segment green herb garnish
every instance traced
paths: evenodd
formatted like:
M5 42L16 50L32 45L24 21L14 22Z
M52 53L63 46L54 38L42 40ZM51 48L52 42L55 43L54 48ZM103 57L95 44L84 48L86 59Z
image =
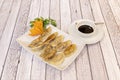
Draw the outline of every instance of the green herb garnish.
M33 27L34 26L33 23L37 20L38 21L42 20L43 22L43 26L45 30L46 28L46 26L50 24L56 27L57 25L55 20L50 18L43 19L45 18L41 17L39 18L35 18L34 21L30 21L30 26Z

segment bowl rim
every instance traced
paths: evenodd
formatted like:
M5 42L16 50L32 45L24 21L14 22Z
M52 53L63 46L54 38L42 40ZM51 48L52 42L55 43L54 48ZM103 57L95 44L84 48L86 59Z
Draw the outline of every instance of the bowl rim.
M96 26L94 21L87 19L80 19L82 20L77 20L72 23L75 25L76 32L82 36L85 37L91 36L95 34L96 32ZM84 23L82 22L88 23L93 25L94 26L88 25L91 26L92 27L94 31L91 33L86 33L88 34L78 31L78 28L76 27L80 26L81 23ZM85 24L87 25L89 24ZM82 24L82 25L83 25L84 24Z

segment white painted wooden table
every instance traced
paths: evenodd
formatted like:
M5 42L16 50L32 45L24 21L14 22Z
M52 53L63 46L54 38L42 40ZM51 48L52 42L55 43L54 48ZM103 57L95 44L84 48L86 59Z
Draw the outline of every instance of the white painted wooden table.
M0 0L0 80L120 80L120 0ZM37 58L30 54L25 50L16 42L16 38L23 34L29 29L28 24L29 26L29 21L34 19L34 18L42 16L46 18L50 17L56 20L58 24L58 28L66 32L67 32L68 28L69 28L68 24L69 24L75 20L85 18L100 22L104 22L105 24L101 26L97 26L99 27L103 27L105 32L105 36L103 40L101 42L91 45L86 45L81 53L77 58L65 71L61 71L57 70L42 62Z

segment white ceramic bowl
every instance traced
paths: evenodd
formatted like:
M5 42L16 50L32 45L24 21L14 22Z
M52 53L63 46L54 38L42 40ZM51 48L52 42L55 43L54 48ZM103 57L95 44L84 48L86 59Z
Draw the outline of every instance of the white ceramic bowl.
M82 41L86 44L93 44L99 41L104 37L104 32L102 23L103 24L105 23L101 22L96 22L86 19L81 19L83 20L78 20L74 21L71 25L70 23L68 30L69 34L78 39L78 41ZM81 25L90 25L94 30L94 32L89 34L86 34L78 31L78 27Z
M78 34L83 37L88 37L92 36L96 33L97 29L95 25L95 22L91 20L85 19L81 19L83 20L79 20L74 22L75 24L75 30L77 33ZM87 25L93 28L94 31L91 33L84 33L79 31L78 28L83 25Z

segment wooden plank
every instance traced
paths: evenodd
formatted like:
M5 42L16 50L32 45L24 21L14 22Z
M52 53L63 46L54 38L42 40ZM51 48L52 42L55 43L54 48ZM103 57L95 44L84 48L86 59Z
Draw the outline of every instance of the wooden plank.
M4 0L1 0L0 3L0 9L3 4Z
M45 80L46 76L46 73L45 75L46 71L46 64L39 60L38 58L34 57L33 62L31 74L31 80ZM39 14L39 18L41 16L45 18L48 18L49 16L49 8L50 0L46 0L45 2L45 0L41 0L40 4L39 7L40 5ZM44 13L45 13L45 14L44 15Z
M61 0L51 0L50 7L50 18L55 19L57 22L57 28L60 28L60 8L59 10L60 6L59 3L60 5L59 1ZM46 80L61 80L61 75L60 71L52 67L47 65L46 72Z
M21 1L22 0L17 0L13 2L13 4L10 15L9 16L8 21L7 21L5 29L1 38L0 45L0 52L1 50L0 54L3 56L0 56L0 75L3 73L1 73L4 66L4 64L7 54L9 46L9 45L11 41L12 34L14 30L14 27L19 10Z
M75 20L82 19L81 7L80 2L79 0L73 1L75 0L70 0L70 4L71 14L71 22L74 22Z
M61 30L66 31L64 32L68 32L68 28L67 30L68 27L67 27L71 22L71 17L69 4L69 0L60 0L60 9L61 13L60 11L61 15Z
M81 11L83 19L87 19L94 20L93 17L91 10L89 1L87 0L80 0L81 8L82 13Z
M100 42L101 48L102 50L105 63L108 74L109 80L119 80L120 79L119 76L120 72L119 71L119 66L118 68L117 63L115 55L112 44L110 40L110 38L109 34L107 30L107 26L104 24L105 25L101 25L97 27L102 27L105 33L104 39ZM92 8L93 8L93 12L95 20L97 23L99 21L104 22L104 19L105 15L104 17L100 9L103 8L104 8L105 11L109 9L105 7L106 6L106 2L104 1L103 0L101 4L99 7L99 3L98 0L90 0ZM103 3L105 3L105 4L103 7ZM109 23L111 23L110 21Z
M16 77L17 70L19 62L20 56L21 48L16 41L16 38L21 35L23 34L25 27L24 28L26 21L27 23L27 18L29 11L30 4L31 0L24 0L21 4L21 6L18 17L15 27L15 29L13 33L13 35L10 47L8 53L8 57L7 55L6 61L3 72L2 79L3 80L14 80Z
M46 64L39 60L39 58L34 57L33 60L32 68L31 73L31 80L45 80L45 76L46 68Z
M29 26L29 22L32 20L33 20L39 16L39 13L41 0L32 0L29 14L27 24L27 26ZM31 27L26 28L29 29Z
M27 50L22 49L20 58L20 62L18 66L18 70L16 78L16 80L30 80L31 78L31 70L33 62L33 55L26 51ZM29 14L27 23L28 25L29 26L29 21L34 19L34 18L38 17L39 9L40 0L32 0ZM29 27L28 27L26 27L28 31Z
M31 71L32 59L32 55L28 52L23 49L22 49L20 58L20 62L18 66L18 72L17 70L16 80L30 80Z
M1 38L1 37L5 28L6 24L8 20L8 17L11 12L11 8L12 6L13 0L5 0L3 4L1 2L2 6L0 8L0 40ZM7 7L8 6L10 7Z
M120 0L117 0L119 5L120 8Z
M47 66L46 71L46 80L61 80L61 75L60 71L50 66Z
M70 8L69 0L60 0L60 4L61 14L61 30L65 31L66 33L68 29L68 25L71 23L71 19ZM62 71L62 80L76 80L76 74L75 63L73 62L66 70Z
M113 20L117 20L115 21L114 21L116 28L117 26L117 31L116 36L113 37L117 39L115 39L114 40L111 36L113 43L114 49L116 53L119 65L120 68L120 57L119 55L120 51L119 47L120 48L118 45L120 44L120 42L118 40L119 39L120 41L120 34L119 36L120 32L120 14L119 16L120 12L120 8L118 2L113 0L108 0L108 3L112 11L113 12L111 12L114 18ZM116 40L117 40L117 44L116 45ZM114 26L113 24L112 29ZM115 31L114 32L115 34Z
M91 70L88 57L87 48L88 47L85 47L80 54L76 60L76 65L77 71L76 69L77 73L77 79L80 80L92 80L92 77Z
M51 1L47 0L46 2L43 0L41 0L40 10L39 15L40 16L45 17L43 18L48 18L49 16L49 11L48 13L49 9L50 5L49 6L50 2Z
M91 76L90 67L88 57L87 51L87 47L83 47L85 48L83 50L77 58L76 60L76 64L77 78L79 80L91 80L92 79ZM71 8L71 13L72 23L74 21L82 18L81 9L80 5L79 0L73 1L75 0L70 0L71 6L70 4Z
M92 73L91 71L92 75L92 78L95 80L107 80L108 78L107 79L106 69L104 63L103 57L101 51L99 43L95 43L97 44L89 45L88 46L88 52L90 60L91 69ZM92 14L91 7L89 0L80 0L81 2L81 6L83 18L85 18L89 19L94 20L94 18Z
M102 13L107 27L109 34L111 38L111 40L113 44L117 57L118 61L120 61L120 57L118 56L120 52L119 48L120 42L119 43L120 37L119 33L120 35L120 30L118 25L117 25L114 17L111 10L108 2L106 1L99 1L100 3ZM104 9L103 7L104 5Z
M11 49L10 50L8 54L7 60L6 61L5 66L3 70L3 74L2 75L1 80L14 80L16 76L16 74L18 62L20 51L19 50ZM16 55L17 54L19 55ZM14 57L13 58L13 56L14 56Z
M57 28L61 29L60 28L60 0L51 0L50 9L50 16L51 18L56 20L57 24Z
M118 1L116 0L108 0L108 2L112 11L113 14L116 21L118 25L119 27L120 25L120 14L119 16L120 12L120 5Z
M91 63L92 75L94 80L108 80L107 72L106 71L106 67L104 63L104 60L102 55L101 48L99 44L99 43L95 45L93 44L94 45L89 45L88 49L89 47L89 49L90 65Z

